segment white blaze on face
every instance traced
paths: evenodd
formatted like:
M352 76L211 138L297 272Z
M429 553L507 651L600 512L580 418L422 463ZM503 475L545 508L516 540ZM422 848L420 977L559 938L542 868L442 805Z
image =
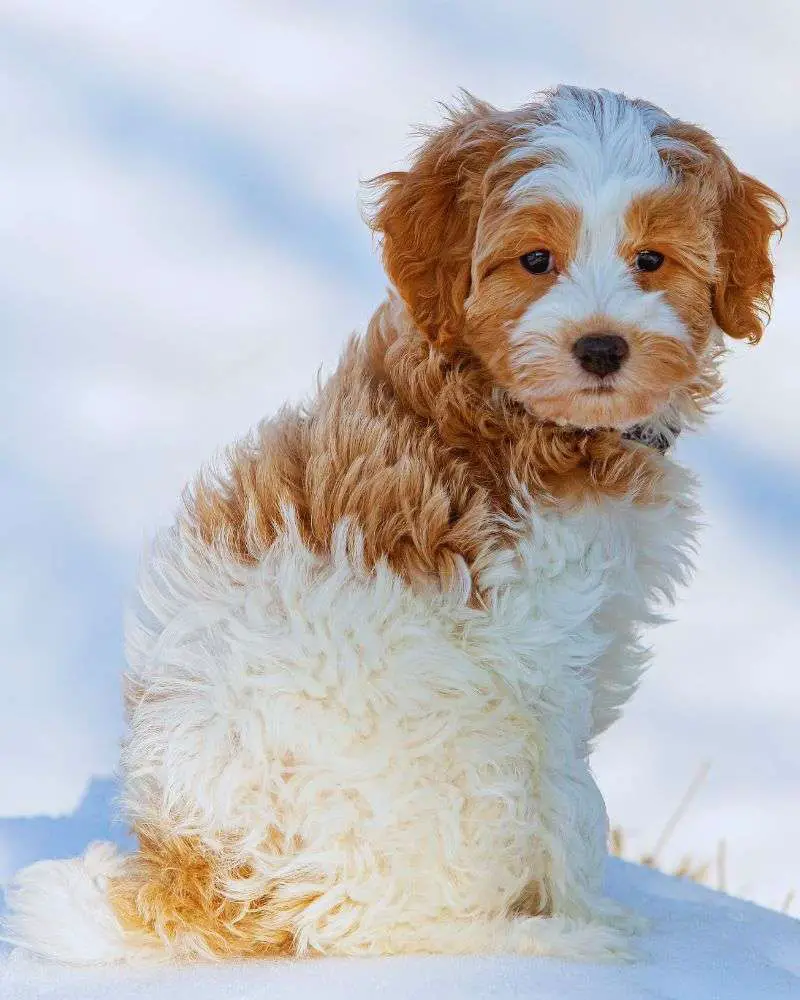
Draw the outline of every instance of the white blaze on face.
M548 292L532 304L517 323L512 337L521 350L520 361L554 354L560 333L593 317L607 319L609 333L618 325L690 343L689 331L661 292L646 292L637 285L631 270L632 262L619 256L626 211L635 197L673 182L669 171L659 155L659 150L679 144L666 136L652 136L652 129L670 119L657 109L637 107L617 94L560 88L552 98L553 122L532 127L529 135L509 157L510 161L540 156L548 162L524 175L510 190L508 197L516 205L546 200L558 201L578 209L582 219L575 257Z

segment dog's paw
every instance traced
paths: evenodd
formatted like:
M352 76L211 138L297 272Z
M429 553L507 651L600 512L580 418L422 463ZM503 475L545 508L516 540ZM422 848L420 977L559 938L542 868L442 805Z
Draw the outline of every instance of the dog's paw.
M635 956L631 947L629 934L605 920L581 920L562 917L517 918L512 934L512 950L519 954L542 955L593 963L629 962L634 960Z
M603 897L592 902L590 906L590 920L601 922L627 935L639 935L647 932L651 926L651 922L645 917L633 910L609 898Z

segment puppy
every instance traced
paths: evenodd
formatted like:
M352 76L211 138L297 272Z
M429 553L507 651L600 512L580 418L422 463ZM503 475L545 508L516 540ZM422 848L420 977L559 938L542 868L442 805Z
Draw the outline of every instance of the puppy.
M560 87L512 113L468 97L423 144L410 169L377 178L372 220L392 287L362 336L348 343L337 369L306 407L285 409L230 451L225 469L199 477L172 528L158 537L145 565L127 632L127 735L122 756L124 808L140 847L131 857L94 844L80 860L38 863L20 874L9 895L8 937L34 952L70 963L283 955L507 952L599 961L626 954L632 921L601 893L608 820L588 763L592 740L618 716L647 659L639 635L687 575L696 515L690 476L665 454L678 430L697 425L715 394L723 336L759 341L774 283L769 240L783 225L783 206L774 191L738 170L708 133L647 103L604 91Z

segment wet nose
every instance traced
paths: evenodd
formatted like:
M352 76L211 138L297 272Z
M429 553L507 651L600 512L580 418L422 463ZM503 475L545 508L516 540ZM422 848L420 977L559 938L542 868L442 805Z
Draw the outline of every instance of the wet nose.
M601 377L618 371L629 354L629 348L625 339L621 336L608 334L594 334L581 337L574 344L572 350L574 355L584 370Z

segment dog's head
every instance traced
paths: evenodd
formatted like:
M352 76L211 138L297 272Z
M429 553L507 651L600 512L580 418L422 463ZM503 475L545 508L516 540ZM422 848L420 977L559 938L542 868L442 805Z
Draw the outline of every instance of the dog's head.
M496 383L538 418L579 427L625 427L699 409L715 385L713 367L721 332L756 343L767 320L773 281L769 242L785 221L780 197L762 183L739 171L707 132L672 118L651 104L607 92L561 87L515 112L503 112L469 97L423 145L410 170L377 177L379 191L372 222L382 236L384 264L418 329L443 352L467 352L477 357Z

